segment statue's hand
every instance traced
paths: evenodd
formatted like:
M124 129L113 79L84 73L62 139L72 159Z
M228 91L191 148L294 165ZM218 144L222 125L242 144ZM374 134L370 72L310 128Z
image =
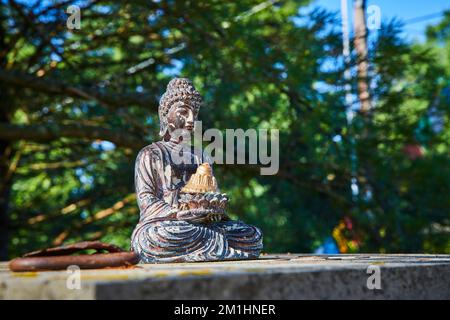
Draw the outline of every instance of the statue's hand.
M204 223L218 221L222 220L223 214L224 213L219 213L215 210L211 209L207 209L199 208L197 209L191 209L179 211L177 214L177 218L180 220L183 220L196 223Z

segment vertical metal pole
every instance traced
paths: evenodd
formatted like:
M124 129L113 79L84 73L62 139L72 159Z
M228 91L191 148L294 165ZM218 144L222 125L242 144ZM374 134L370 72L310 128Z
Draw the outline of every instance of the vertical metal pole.
M352 109L351 111L352 102L351 91L350 78L351 80L350 65L351 60L350 55L350 42L348 20L348 11L347 0L341 0L341 6L342 28L343 50L344 63L346 67L344 72L345 86L345 93L346 91L345 99L347 111L347 118L350 123L352 119Z

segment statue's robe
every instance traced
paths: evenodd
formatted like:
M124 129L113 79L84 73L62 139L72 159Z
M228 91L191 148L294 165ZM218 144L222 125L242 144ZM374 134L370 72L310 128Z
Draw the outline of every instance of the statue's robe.
M205 224L199 224L177 219L176 214L180 189L185 185L198 166L204 162L211 162L205 155L189 149L183 153L184 163L173 161L173 156L179 153L180 145L170 141L166 142L160 141L145 147L138 154L135 166L135 184L138 204L140 211L140 219L133 233L131 243L132 250L138 254L142 263L175 262L227 260L234 259L248 259L258 257L262 249L262 233L258 228L246 224L240 221L224 221Z

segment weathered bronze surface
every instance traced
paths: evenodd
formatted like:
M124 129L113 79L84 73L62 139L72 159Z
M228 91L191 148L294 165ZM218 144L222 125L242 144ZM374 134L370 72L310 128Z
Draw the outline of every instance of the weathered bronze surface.
M229 199L227 195L220 193L212 168L210 157L191 147L186 148L184 135L174 134L181 131L188 134L192 133L202 99L190 80L182 78L175 78L169 82L167 89L160 101L159 110L161 140L144 147L137 156L135 168L135 184L140 214L140 219L132 235L131 246L143 263L185 262L196 261L208 261L257 258L262 250L262 232L257 228L239 221L233 221L224 212ZM176 161L176 156L183 153L183 162Z

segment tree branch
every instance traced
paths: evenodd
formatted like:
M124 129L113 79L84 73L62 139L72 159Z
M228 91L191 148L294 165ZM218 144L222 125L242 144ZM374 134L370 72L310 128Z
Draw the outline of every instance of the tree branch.
M42 142L54 140L64 137L96 140L97 139L109 141L119 146L132 148L133 149L139 149L145 145L145 141L133 135L111 129L88 125L68 124L64 125L56 124L43 124L21 125L16 124L0 123L0 140L12 141L23 140Z
M81 229L84 226L107 217L122 209L126 205L135 201L136 199L136 193L131 193L121 200L117 202L112 206L106 209L99 211L92 216L82 221L79 221L69 228L60 233L53 241L53 245L60 245L66 240L70 233L72 231Z
M0 69L0 82L3 82L7 85L11 85L26 88L43 93L59 95L65 95L77 98L96 101L107 107L111 107L114 109L131 105L137 105L148 108L153 106L157 108L158 104L156 98L148 94L136 93L131 94L121 93L114 94L110 93L102 93L96 90L74 87L55 79L38 77L24 73L13 71L8 71Z

